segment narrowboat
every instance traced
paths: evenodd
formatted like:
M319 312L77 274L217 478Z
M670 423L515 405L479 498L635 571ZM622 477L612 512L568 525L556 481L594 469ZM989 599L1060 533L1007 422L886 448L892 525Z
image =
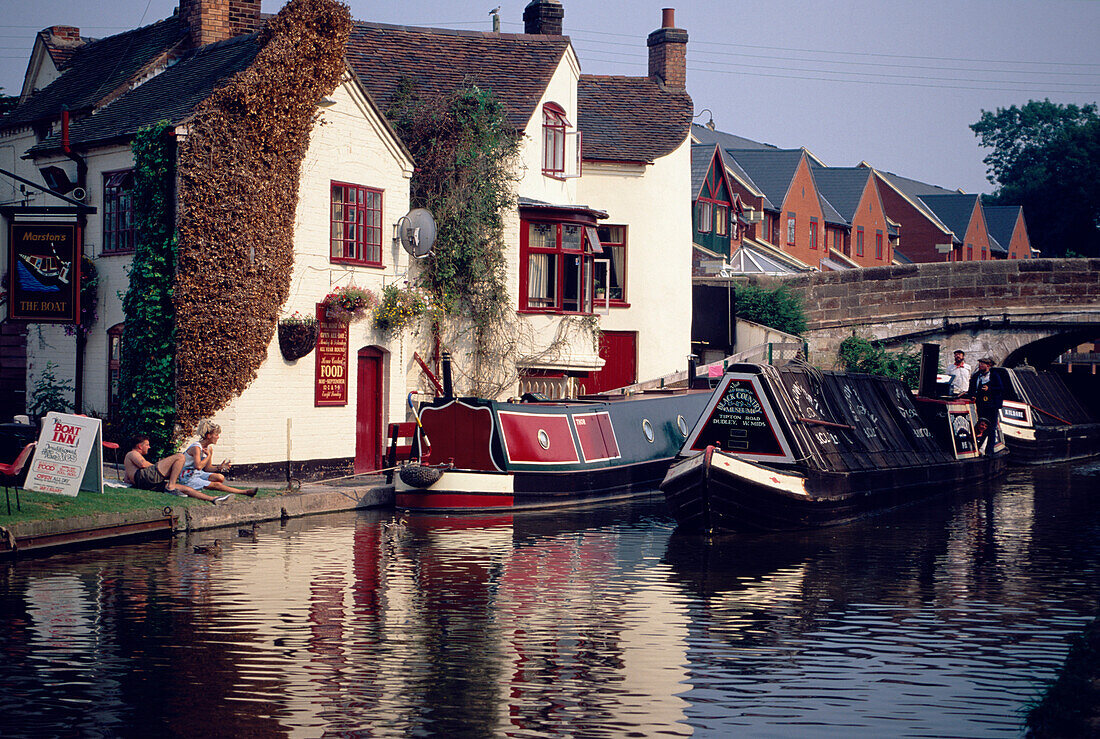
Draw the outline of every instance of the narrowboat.
M445 394L419 406L417 428L411 450L412 462L399 466L394 481L396 506L401 509L458 512L480 512L572 506L658 494L658 486L709 398L709 388L550 402L534 397L518 401L499 401Z
M794 530L841 523L937 493L967 487L995 478L1004 471L1007 453L998 432L981 435L972 402L918 397L896 379L861 374L822 371L800 362L785 365L733 364L726 371L660 486L682 531L704 533Z
M1083 459L1100 455L1100 421L1072 393L1061 376L1053 373L1039 373L1032 367L998 368L991 370L1001 375L1005 396L999 415L1010 462L1019 464L1032 465Z

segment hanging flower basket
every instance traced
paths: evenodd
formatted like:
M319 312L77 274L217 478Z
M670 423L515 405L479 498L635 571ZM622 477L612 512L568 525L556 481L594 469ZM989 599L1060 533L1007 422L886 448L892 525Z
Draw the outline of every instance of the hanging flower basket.
M381 302L375 310L373 320L373 327L377 330L387 334L398 334L420 316L425 313L428 307L426 300L417 290L407 285L403 286L392 284L384 287Z
M319 327L317 320L311 316L302 316L296 312L291 317L281 320L278 325L278 336L281 354L288 361L294 361L304 356L314 349L318 337Z
M325 320L349 323L364 319L380 303L377 294L368 289L352 285L336 288L322 300Z

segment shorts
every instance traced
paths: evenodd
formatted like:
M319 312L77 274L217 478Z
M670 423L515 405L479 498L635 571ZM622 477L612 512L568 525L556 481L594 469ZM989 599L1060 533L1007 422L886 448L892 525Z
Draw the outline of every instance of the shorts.
M136 470L133 476L134 486L140 489L164 492L167 480L159 471L155 464L150 466Z
M186 469L179 475L179 482L184 485L196 490L201 490L207 487L211 482L211 476L213 473L191 469Z

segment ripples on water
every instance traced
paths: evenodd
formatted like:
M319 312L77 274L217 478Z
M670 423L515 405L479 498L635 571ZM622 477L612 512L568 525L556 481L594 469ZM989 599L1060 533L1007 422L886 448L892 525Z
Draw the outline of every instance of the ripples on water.
M840 527L795 535L723 538L710 542L676 535L660 500L578 512L498 517L396 517L390 512L333 515L263 525L253 538L228 529L182 538L0 564L0 732L5 736L227 735L538 736L772 735L1019 736L1024 710L1063 664L1069 639L1097 615L1100 510L1094 499L1100 464L1012 471L1007 479L978 497L938 500ZM196 555L192 546L222 538L222 556Z

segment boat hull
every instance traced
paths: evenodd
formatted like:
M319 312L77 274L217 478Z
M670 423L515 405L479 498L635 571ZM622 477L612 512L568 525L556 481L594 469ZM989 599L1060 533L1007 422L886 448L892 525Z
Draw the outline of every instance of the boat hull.
M1059 427L1045 426L1022 428L1003 423L1002 427L1011 462L1015 464L1030 465L1065 462L1100 456L1100 424L1077 424Z
M758 464L709 447L705 452L679 461L670 468L661 488L682 531L700 533L751 532L795 530L839 524L938 494L977 486L1003 473L1007 456L1004 452L947 463L900 469L885 468L865 471L791 473Z

